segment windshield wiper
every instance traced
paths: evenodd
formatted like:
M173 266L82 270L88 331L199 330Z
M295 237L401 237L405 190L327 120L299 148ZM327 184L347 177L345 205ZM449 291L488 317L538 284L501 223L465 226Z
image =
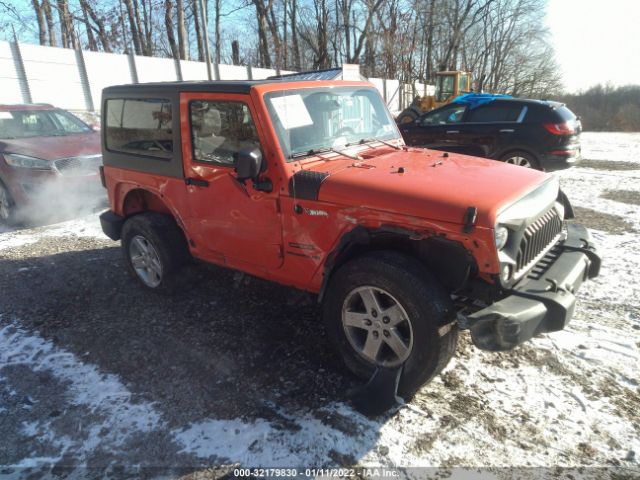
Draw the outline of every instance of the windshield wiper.
M342 150L338 150L332 147L323 147L325 148L312 149L305 151L299 152L295 152L289 155L289 158L292 159L313 155L330 152L345 156L352 159L357 160L362 160L359 157L346 153Z
M395 145L387 141L372 137L369 138L363 138L358 141L354 142L348 143L344 146L362 145L367 143L376 142L376 141L388 146L389 146L397 150L401 150L401 146Z

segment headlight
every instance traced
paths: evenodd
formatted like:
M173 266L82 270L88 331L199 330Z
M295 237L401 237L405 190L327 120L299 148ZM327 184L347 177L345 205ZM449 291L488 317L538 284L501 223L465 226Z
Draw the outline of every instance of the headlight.
M52 170L52 163L48 161L37 158L24 155L16 154L9 154L5 153L4 157L7 164L13 167L33 169L46 170Z
M508 238L509 232L507 228L503 226L496 226L494 232L494 236L496 248L498 251L503 249L507 242Z

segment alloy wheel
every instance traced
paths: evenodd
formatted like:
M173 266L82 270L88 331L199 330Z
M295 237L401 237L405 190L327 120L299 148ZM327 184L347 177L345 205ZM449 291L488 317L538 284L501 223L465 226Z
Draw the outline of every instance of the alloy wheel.
M413 345L413 332L411 322L405 310L397 299L383 289L370 286L364 286L355 289L346 296L342 310L342 323L346 337L352 348L369 362L377 366L388 367L396 367L404 363L411 353Z
M506 162L507 163L520 166L527 168L532 168L532 166L530 162L527 158L520 156L514 156L507 159Z
M5 222L9 220L11 213L11 205L9 195L7 191L3 185L0 185L0 221Z
M151 288L157 287L162 282L162 265L158 253L151 243L144 237L140 235L135 235L131 241L129 248L129 254L132 266L138 276L144 284Z

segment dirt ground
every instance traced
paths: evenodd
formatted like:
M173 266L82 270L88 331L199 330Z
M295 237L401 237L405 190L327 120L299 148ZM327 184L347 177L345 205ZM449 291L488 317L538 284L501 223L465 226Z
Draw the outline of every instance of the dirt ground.
M578 220L591 228L605 258L601 276L581 289L574 319L565 331L542 336L508 353L488 353L475 349L463 331L455 358L446 370L411 401L378 418L367 418L350 408L349 391L359 385L335 359L320 322L318 305L312 296L219 268L200 265L191 268L189 289L168 299L142 290L126 273L118 244L101 235L95 212L60 224L0 233L0 475L10 478L79 477L216 478L231 473L234 466L318 468L332 466L399 466L409 478L429 472L415 467L446 467L436 477L449 479L458 468L488 468L485 478L531 478L537 472L527 467L569 468L593 478L640 478L640 287L637 281L640 264L640 134L583 134L586 162L560 174L562 187L575 205ZM518 475L507 466L524 467Z

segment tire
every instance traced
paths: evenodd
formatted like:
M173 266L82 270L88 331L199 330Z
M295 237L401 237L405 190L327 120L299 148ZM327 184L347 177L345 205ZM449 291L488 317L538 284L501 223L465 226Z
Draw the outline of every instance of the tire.
M529 153L524 151L513 151L501 156L500 160L508 163L520 166L527 168L531 168L539 170L542 170L536 157Z
M405 110L399 114L395 122L399 125L410 123L415 121L419 116L419 114L414 110L410 108Z
M408 401L422 385L428 382L446 366L454 354L457 344L458 330L455 324L455 311L450 297L420 262L413 258L392 251L377 251L355 258L339 268L332 277L328 286L323 305L323 317L329 338L349 370L361 378L369 378L377 367L394 368L402 364L403 370L398 389L399 394ZM367 312L366 317L362 316L365 309L362 294L368 296L366 289L372 290L381 310L375 319L372 312ZM377 328L377 338L382 340L375 363L363 353L370 338ZM405 358L390 347L388 341L396 342L398 335L409 350ZM396 326L394 335L386 336L394 327L385 327L385 323ZM371 326L345 326L360 321ZM399 317L393 313L385 320L385 311L399 313ZM397 322L400 317L405 317L402 322Z
M12 198L10 193L3 183L0 180L0 225L13 226L16 222L16 212L15 203Z
M124 260L131 275L135 278L148 290L168 294L173 293L180 289L182 284L179 273L188 261L189 257L188 247L182 230L178 227L173 218L169 216L153 212L146 212L127 219L123 226L121 246Z

